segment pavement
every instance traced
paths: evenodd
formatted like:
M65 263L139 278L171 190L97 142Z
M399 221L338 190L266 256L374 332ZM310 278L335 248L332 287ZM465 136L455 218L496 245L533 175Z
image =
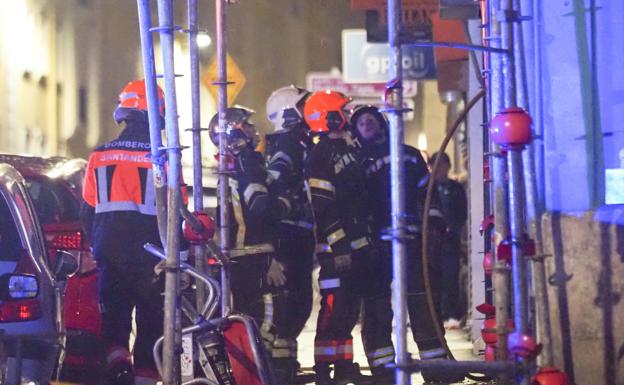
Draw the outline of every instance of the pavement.
M298 359L302 367L306 372L311 371L314 364L314 340L317 315L320 307L320 296L316 287L315 290L314 303L312 313L304 329L298 339ZM474 354L473 349L473 345L469 339L468 331L464 329L454 329L452 330L446 330L446 340L449 347L457 360L480 360L480 357ZM358 363L362 369L363 373L368 374L368 363L363 348L360 330L360 325L358 324L353 332L354 361ZM417 358L418 349L412 338L411 333L408 329L408 350L413 357ZM423 384L423 380L420 374L416 373L411 376L411 383L415 385ZM476 382L468 380L453 384L475 384ZM315 277L314 282L318 282Z

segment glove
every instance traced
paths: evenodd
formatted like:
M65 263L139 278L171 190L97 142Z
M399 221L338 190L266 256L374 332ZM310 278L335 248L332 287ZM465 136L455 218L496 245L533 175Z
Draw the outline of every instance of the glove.
M351 254L345 254L343 255L335 256L334 259L334 266L337 272L339 273L347 271L351 269L352 261L352 259Z
M267 280L268 284L277 287L283 286L286 282L286 277L284 273L286 269L284 265L275 259L272 259L267 273Z

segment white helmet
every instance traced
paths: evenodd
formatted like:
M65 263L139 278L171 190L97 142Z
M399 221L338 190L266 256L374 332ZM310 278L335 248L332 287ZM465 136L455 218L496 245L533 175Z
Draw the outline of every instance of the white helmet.
M305 123L302 112L304 102L310 94L307 90L291 85L280 88L273 92L267 100L266 107L267 117L274 127L275 132L284 131L288 131L300 125Z

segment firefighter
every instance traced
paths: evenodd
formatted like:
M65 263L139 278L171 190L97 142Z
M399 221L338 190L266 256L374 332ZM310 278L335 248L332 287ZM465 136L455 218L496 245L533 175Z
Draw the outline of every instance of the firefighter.
M434 187L446 225L443 236L442 249L440 254L442 267L441 308L441 317L445 322L446 328L456 328L460 326L460 322L464 317L465 313L461 304L462 300L466 298L465 290L460 288L460 278L461 258L463 254L461 242L462 230L467 218L467 199L464 187L458 182L448 177L451 166L450 159L446 153L433 153L428 162L431 168L439 156L440 162L436 173L433 177L435 181Z
M227 145L226 153L218 156L226 156L230 174L229 185L231 193L226 202L220 197L219 207L228 203L230 210L229 224L230 230L230 274L233 308L254 318L259 326L262 338L270 354L282 323L277 320L284 316L283 296L281 292L286 281L284 266L276 257L274 245L274 210L267 186L267 173L262 155L254 150L259 142L259 136L254 125L250 120L253 111L244 106L227 108L225 113ZM218 148L219 142L218 114L212 118L209 127L211 140ZM279 361L273 361L274 366L279 365Z
M293 86L286 86L278 89L269 96L266 105L266 112L274 131L266 136L266 155L271 195L277 209L276 256L277 262L285 271L286 282L282 293L285 304L285 316L276 320L285 323L277 327L280 331L273 344L272 354L274 359L276 376L283 383L292 383L299 366L297 359L297 339L310 315L312 306L312 270L315 242L313 230L313 221L310 203L305 190L303 172L304 162L312 145L303 116L303 105L310 92Z
M102 316L102 336L107 350L106 365L107 383L120 384L154 384L158 376L153 359L152 350L155 342L163 333L163 312L162 303L163 282L155 277L154 268L158 260L143 250L143 245L148 242L161 246L157 223L155 197L150 154L150 139L147 115L147 101L144 80L137 80L127 84L119 96L119 102L114 112L114 119L123 129L117 138L95 149L89 158L83 188L84 205L81 209L81 219L90 240L100 273L99 297ZM133 353L133 366L128 344L132 325L132 309L136 309L136 337ZM159 111L162 119L164 115L164 93L158 88Z
M406 208L407 258L408 311L413 338L418 347L421 359L447 358L446 352L436 335L435 328L426 303L421 254L421 227L426 183L429 177L427 165L419 151L413 147L404 144L403 149L404 153ZM388 135L388 124L384 115L375 106L365 105L353 109L351 115L351 124L356 139L361 145L361 156L363 160L374 221L373 232L375 239L380 239L391 226L390 157ZM369 299L371 309L387 309L390 305L390 294L389 287L392 277L392 251L390 242L384 242L382 248L383 262L380 268L384 290L376 297ZM438 276L438 268L435 261L440 249L440 242L444 224L439 208L436 203L429 212L431 230L429 236L431 266L430 271L433 276ZM384 341L391 332L391 321L382 317L378 317L380 321L371 325L381 329L377 341ZM443 374L422 371L425 381L453 381L462 379ZM380 382L394 383L387 371ZM365 345L369 342L365 339L367 327L366 322L363 326L363 337ZM385 359L392 363L394 357ZM375 367L370 358L371 367Z
M369 223L370 217L365 198L364 170L357 161L348 128L348 122L344 109L349 99L340 93L328 90L314 93L307 100L304 109L305 119L312 133L319 135L319 140L310 153L305 169L315 219L317 243L316 250L320 266L319 283L322 298L315 339L315 368L317 385L359 383L364 381L357 365L353 363L352 330L358 319L361 300L363 270L368 266L374 253ZM332 365L334 370L332 383L331 373Z

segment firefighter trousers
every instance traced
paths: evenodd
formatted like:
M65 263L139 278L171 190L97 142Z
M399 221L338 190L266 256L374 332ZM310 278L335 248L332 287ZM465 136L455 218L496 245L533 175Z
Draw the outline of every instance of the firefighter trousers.
M290 328L288 321L289 314L287 306L287 297L285 287L278 288L268 285L266 275L272 258L272 254L261 254L257 255L249 255L234 259L230 269L231 288L234 310L248 315L254 319L259 327L265 346L272 357L278 358L285 354L291 356L296 350L296 342L293 350L292 346L283 343L277 336L287 335ZM276 355L273 354L273 349L277 346Z
M395 352L391 337L393 313L391 303L392 259L380 253L369 253L367 263L363 266L362 289L362 339L365 353L373 376L383 376L392 374L392 370L385 369L385 365L394 362Z
M317 320L315 343L315 362L317 367L342 362L353 362L353 346L352 331L357 322L360 308L361 296L358 279L358 275L361 270L361 263L357 259L357 253L352 254L352 267L348 271L338 272L334 268L333 253L318 253L318 260L320 265L319 280L319 285L321 297L321 305Z
M110 365L114 359L115 352L121 349L127 352L129 348L129 338L132 327L132 310L136 310L136 318L137 332L133 352L135 370L155 370L152 352L154 344L163 333L163 300L162 295L164 287L163 279L156 277L153 270L154 264L146 264L142 266L129 266L125 263L116 263L113 258L103 261L98 261L100 272L100 309L102 316L102 333L104 342L109 355L108 360Z
M312 286L312 271L315 240L312 230L289 224L279 224L279 232L280 236L277 242L277 248L276 252L280 260L286 265L286 287L273 291L276 298L283 307L276 309L275 319L277 335L272 348L272 354L274 358L280 358L296 360L297 356L297 338L303 329L311 313L313 293Z

